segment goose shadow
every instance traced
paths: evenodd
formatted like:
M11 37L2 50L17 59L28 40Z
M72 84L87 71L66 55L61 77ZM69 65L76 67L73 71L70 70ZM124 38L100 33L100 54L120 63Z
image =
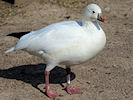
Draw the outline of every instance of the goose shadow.
M41 92L46 95L45 92L44 92L39 88L38 87L39 84L44 84L45 82L44 69L45 71L46 65L47 64L33 64L31 65L27 65L17 66L7 69L0 69L0 77L6 78L9 79L13 79L20 80L26 83L30 84L35 88L39 90ZM50 76L50 84L59 84L63 87L64 87L62 83L66 83L67 82L66 78L66 74L67 74L65 69L57 66L51 71ZM71 80L75 79L75 77L76 77L74 73L71 72Z
M1 0L7 2L11 4L14 4L15 2L15 0Z
M14 37L19 39L24 35L25 35L31 32L32 31L26 31L24 32L19 32L11 33L6 36L9 36Z

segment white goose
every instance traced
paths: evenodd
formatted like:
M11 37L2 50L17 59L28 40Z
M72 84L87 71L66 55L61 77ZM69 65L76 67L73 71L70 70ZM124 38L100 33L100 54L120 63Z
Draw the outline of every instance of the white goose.
M82 89L78 88L71 88L70 85L70 66L77 64L79 64L89 60L89 59L93 57L99 52L102 50L106 42L106 37L104 32L98 23L97 20L104 22L104 18L101 15L101 10L99 6L95 4L89 4L85 9L84 11L83 18L82 22L74 21L66 21L52 24L39 30L31 32L21 37L17 44L17 45L6 51L6 53L8 53L15 50L19 50L21 49L26 51L30 53L31 54L36 55L42 58L46 61L47 67L46 65L45 73L46 93L48 97L53 98L55 98L59 95L49 90L50 89L49 84L49 76L50 72L55 66L59 64L62 64L66 65L67 77L67 82L66 89L68 93L73 94L78 94L82 92Z

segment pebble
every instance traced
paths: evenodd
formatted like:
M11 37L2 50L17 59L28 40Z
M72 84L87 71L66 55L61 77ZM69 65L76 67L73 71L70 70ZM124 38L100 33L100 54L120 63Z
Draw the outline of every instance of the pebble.
M64 18L68 19L72 16L66 16Z
M85 82L88 84L91 84L91 82L89 81Z
M110 10L110 7L107 7L104 9L106 12L110 12L111 8Z
M112 66L113 67L117 67L114 63Z

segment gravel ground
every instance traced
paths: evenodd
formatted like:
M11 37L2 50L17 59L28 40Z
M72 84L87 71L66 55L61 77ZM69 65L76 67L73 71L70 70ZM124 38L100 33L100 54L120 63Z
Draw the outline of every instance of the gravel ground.
M133 0L97 0L61 0L45 0L45 2L42 0L34 0L31 2L19 3L20 4L11 5L0 0L0 100L51 100L44 94L44 74L45 62L41 59L37 57L30 55L23 51L17 51L7 54L3 52L8 49L17 43L18 39L14 37L6 36L12 33L20 34L21 33L39 29L44 27L52 23L67 20L77 20L81 21L82 17L83 9L88 3L97 3L102 9L106 22L100 24L105 32L107 37L107 43L103 51L95 57L89 61L83 64L72 67L72 87L79 87L83 88L83 94L77 95L70 95L66 93L63 89L62 85L64 85L66 81L65 76L65 70L63 65L60 65L53 70L51 76L50 81L51 85L51 89L56 92L60 95L56 100L133 100L133 38L133 5Z

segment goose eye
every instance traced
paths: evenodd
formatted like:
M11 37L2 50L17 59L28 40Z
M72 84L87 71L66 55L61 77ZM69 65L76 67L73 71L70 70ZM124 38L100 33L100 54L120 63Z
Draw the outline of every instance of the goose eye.
M92 12L95 13L95 11Z

